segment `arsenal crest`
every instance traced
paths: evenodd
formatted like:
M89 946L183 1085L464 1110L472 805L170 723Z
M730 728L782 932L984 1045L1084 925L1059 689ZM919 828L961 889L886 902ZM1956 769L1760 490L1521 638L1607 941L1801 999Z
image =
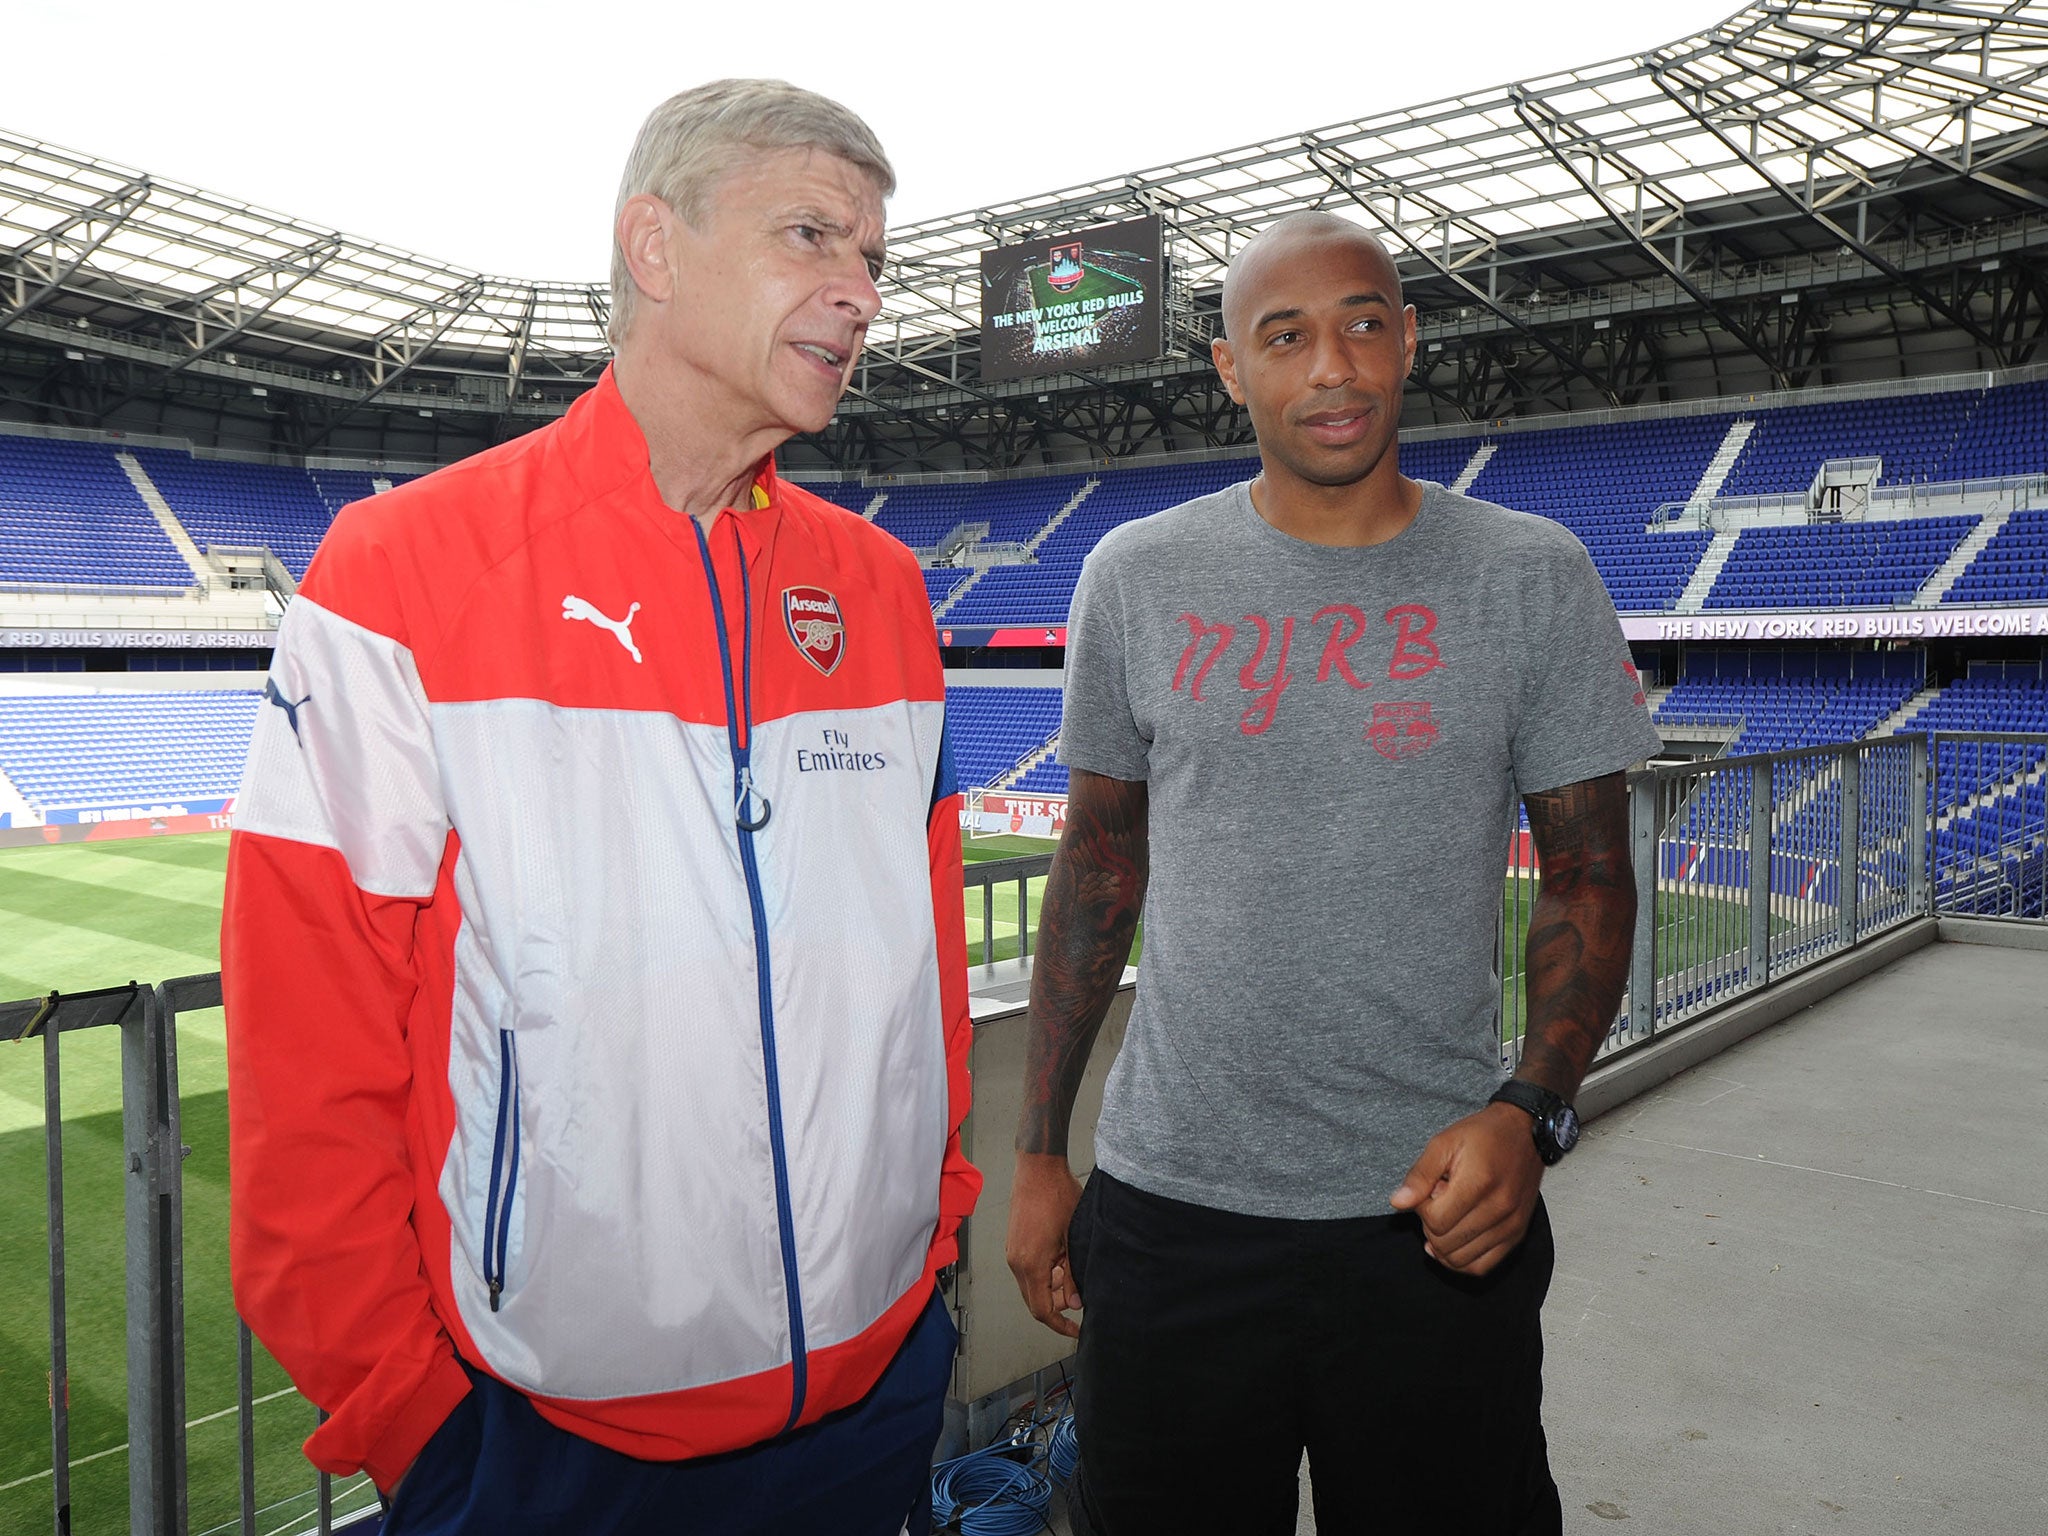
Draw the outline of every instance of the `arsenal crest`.
M1375 751L1387 759L1397 761L1413 757L1425 751L1437 741L1438 729L1428 702L1390 702L1376 704L1365 734Z
M813 587L792 587L783 592L783 605L787 632L798 653L825 675L831 675L843 658L845 647L844 623L836 597L825 590Z
M1085 274L1082 258L1082 246L1080 241L1052 246L1049 251L1049 267L1046 282L1055 292L1066 293L1079 285Z

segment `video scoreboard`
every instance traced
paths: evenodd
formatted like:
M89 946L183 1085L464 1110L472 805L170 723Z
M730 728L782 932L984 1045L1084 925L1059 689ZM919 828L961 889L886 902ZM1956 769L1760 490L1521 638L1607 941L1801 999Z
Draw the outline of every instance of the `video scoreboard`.
M1164 351L1164 286L1162 220L1151 216L999 247L982 253L982 377L988 381L1003 381L1156 358Z

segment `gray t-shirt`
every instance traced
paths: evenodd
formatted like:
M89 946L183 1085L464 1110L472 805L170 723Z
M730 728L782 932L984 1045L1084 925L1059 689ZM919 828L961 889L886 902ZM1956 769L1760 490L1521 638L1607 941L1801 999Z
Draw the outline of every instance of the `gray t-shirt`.
M1292 539L1262 520L1243 484L1112 530L1088 557L1072 606L1060 758L1074 768L1149 785L1150 874L1135 1006L1096 1134L1097 1161L1117 1177L1161 1195L1238 1212L1303 1219L1385 1214L1387 1198L1432 1134L1480 1107L1502 1079L1496 949L1515 797L1622 770L1660 748L1613 606L1581 544L1564 526L1426 486L1419 516L1397 538L1376 546L1337 549Z

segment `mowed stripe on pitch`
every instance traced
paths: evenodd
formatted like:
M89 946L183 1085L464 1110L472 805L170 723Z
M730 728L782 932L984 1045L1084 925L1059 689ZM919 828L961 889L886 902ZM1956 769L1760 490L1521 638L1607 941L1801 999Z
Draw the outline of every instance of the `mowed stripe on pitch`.
M5 949L0 951L0 1001L22 998L207 972L217 968L219 913L226 854L226 837L210 834L179 840L35 847L0 852L0 912L5 912ZM104 1029L66 1034L61 1044L65 1119L117 1110L121 1101L118 1031ZM39 1127L43 1121L43 1051L33 1043L0 1045L0 1132ZM181 1079L186 1093L217 1090L226 1084L221 1026L217 1012L180 1025Z

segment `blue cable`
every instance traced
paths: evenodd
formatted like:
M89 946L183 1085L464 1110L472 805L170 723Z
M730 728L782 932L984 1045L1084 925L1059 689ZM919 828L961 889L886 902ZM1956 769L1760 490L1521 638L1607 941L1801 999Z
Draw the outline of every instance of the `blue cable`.
M1002 1442L940 1464L933 1471L933 1529L969 1536L1036 1536L1046 1529L1052 1486L1043 1466L1044 1449L1026 1442ZM1013 1458L1020 1449L1029 1453L1023 1462Z
M1074 1414L1070 1411L1060 1417L1053 1426L1048 1442L1047 1458L1050 1477L1055 1485L1064 1488L1070 1483L1079 1457L1079 1450Z

